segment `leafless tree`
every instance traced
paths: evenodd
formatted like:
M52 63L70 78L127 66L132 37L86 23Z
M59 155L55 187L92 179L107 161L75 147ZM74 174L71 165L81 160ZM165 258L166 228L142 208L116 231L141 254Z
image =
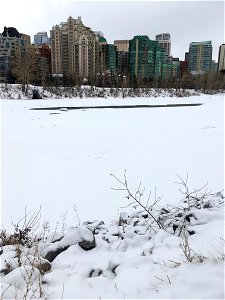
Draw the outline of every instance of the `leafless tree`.
M30 81L34 79L36 75L37 63L37 56L35 50L32 46L26 48L23 52L20 51L16 53L14 59L13 72L16 77L17 81L22 84L22 92L28 93L28 85Z

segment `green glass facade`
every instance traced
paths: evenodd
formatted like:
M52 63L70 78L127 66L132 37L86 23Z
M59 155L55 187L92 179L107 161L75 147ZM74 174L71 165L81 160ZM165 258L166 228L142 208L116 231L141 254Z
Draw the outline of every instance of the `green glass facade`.
M117 67L117 48L116 46L112 44L109 44L105 47L107 47L106 56L106 61L108 65L109 70L113 73L116 73Z
M150 40L148 36L136 36L131 40L129 42L129 56L130 78L132 79L136 76L137 79L152 80L161 77L162 65L164 61L165 57L165 49L161 48L158 41Z
M164 62L162 65L162 75L161 77L163 81L169 80L173 78L179 78L180 74L180 62L178 61L174 61L170 62Z
M104 72L104 71L108 70L112 73L115 74L117 70L117 49L115 45L111 44L104 44L100 46L100 72Z
M166 62L162 63L162 68L161 77L163 81L168 80L170 80L172 77L172 63L169 63Z
M178 61L173 61L172 64L172 77L175 78L179 78L180 74L180 62Z

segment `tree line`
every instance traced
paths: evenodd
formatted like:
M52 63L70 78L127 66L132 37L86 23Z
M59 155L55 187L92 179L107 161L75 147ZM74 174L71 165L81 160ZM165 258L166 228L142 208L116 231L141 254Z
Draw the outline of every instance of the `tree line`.
M189 73L185 73L181 78L170 78L162 80L161 78L153 79L138 79L137 77L131 78L126 74L114 74L106 71L104 74L98 74L94 77L87 78L88 85L101 87L104 88L131 88L135 89L142 88L172 88L177 90L186 89L192 89L200 91L204 93L220 92L224 92L225 88L225 74L223 73L218 74L213 72L197 75L193 75ZM78 76L65 74L61 77L55 77L43 68L40 62L40 56L36 53L34 48L28 47L24 53L17 53L15 56L12 70L12 74L16 83L20 83L22 87L22 92L27 93L29 84L40 85L44 87L58 87L63 86L67 87L80 86L83 84L83 78Z

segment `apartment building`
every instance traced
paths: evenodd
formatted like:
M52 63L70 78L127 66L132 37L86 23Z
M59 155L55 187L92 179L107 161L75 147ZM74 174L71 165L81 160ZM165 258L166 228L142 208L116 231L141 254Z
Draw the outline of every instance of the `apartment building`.
M202 42L192 42L189 47L189 56L188 65L189 71L193 74L203 74L209 72L210 72L212 63L212 45L211 41L204 41Z
M39 69L40 69L42 74L46 74L46 76L50 74L51 74L52 70L51 57L51 49L49 45L45 44L37 44L39 45L34 45L34 47L36 51L37 56L39 64Z
M115 46L112 44L100 44L99 47L99 65L98 70L102 73L106 71L107 71L113 74L116 74L117 68L117 53L116 46Z
M129 40L116 40L115 39L114 44L117 48L117 51L121 52L124 51L128 52L129 50Z
M225 44L222 44L219 49L218 62L218 66L217 70L218 74L223 73L221 74L225 74Z
M116 40L115 39L114 44L117 48L118 54L118 64L117 69L118 67L118 73L122 75L126 75L127 76L129 72L129 40Z
M71 75L77 77L81 79L86 78L94 78L98 67L99 49L99 38L97 34L88 27L84 25L80 16L76 20L70 16L65 23L64 21L59 25L53 26L50 32L52 57L52 74L64 74Z
M161 76L162 68L162 64L165 59L165 53L164 49L160 47L158 41L150 40L148 36L144 35L144 36L137 35L133 39L129 41L129 55L130 77L132 80L135 76L139 80L143 80L147 81L162 77Z
M180 61L180 72L179 76L182 77L188 72L188 63L185 59L184 61Z
M50 38L48 36L47 32L38 32L38 33L34 35L34 44L37 45L50 44Z
M156 35L156 41L158 41L160 45L165 51L165 55L167 56L171 56L171 45L170 34L168 33L163 33Z
M4 27L4 31L0 34L0 82L12 82L13 80L12 70L13 62L15 56L20 53L23 54L25 51L26 47L30 46L30 36L28 35L19 33L17 29L13 27Z

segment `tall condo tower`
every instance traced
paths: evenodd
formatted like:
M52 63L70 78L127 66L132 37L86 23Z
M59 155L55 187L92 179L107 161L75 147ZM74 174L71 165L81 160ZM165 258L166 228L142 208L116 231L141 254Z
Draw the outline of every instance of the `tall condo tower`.
M211 41L204 41L202 42L192 42L189 47L189 58L188 65L189 71L193 74L203 74L209 72L210 72L212 63L212 45Z
M70 16L67 20L67 22L63 22L59 25L53 26L50 32L52 55L52 70L53 74L65 74L70 75L81 78L92 78L95 76L98 63L98 44L99 38L97 34L88 27L84 25L80 16L76 20Z
M156 34L156 39L159 43L162 48L164 48L166 56L171 56L171 45L170 34L168 33L162 33L157 35Z

